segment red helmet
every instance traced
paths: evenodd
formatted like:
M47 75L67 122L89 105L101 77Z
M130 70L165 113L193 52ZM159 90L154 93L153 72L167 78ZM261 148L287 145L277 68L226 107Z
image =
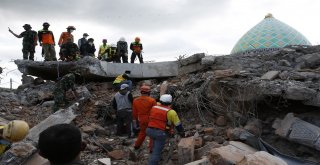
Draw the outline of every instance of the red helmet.
M140 92L143 93L150 93L151 89L150 86L149 86L144 85L140 87Z

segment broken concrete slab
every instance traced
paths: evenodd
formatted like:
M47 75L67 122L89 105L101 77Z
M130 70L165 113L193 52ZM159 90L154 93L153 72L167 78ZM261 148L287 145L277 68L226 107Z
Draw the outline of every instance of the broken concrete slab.
M208 158L202 158L202 159L195 161L185 164L186 165L211 165L211 163L210 163Z
M280 123L280 125L278 124L274 124L274 126L278 126L278 127L275 132L278 135L291 141L308 146L314 148L318 150L320 149L320 128L314 125L304 121L296 117L294 117L293 113L288 113L285 117Z
M178 161L180 165L188 163L193 161L194 159L194 149L195 141L194 137L191 137L187 138L182 138L179 143L178 146Z
M249 146L243 143L241 145L241 142L233 142L231 141L229 145L220 147L219 148L215 148L210 151L208 157L210 161L210 163L215 164L236 164L240 162L245 156L246 155L256 153L254 152L258 151Z
M287 163L281 159L270 154L264 151L260 151L253 154L245 155L244 159L243 159L236 165L271 165L269 164L276 165L287 165Z
M205 65L209 66L214 64L215 60L215 56L206 56L202 58L201 61L201 65Z
M180 67L185 66L196 63L201 61L201 59L205 57L205 54L203 53L197 53L199 54L195 54L189 57L182 59L178 60L179 65Z
M212 141L214 142L209 142L204 145L203 147L197 149L196 148L194 152L195 160L201 159L202 156L206 156L210 151L211 149L221 147L221 145L216 142Z
M130 71L130 78L158 78L173 77L178 75L178 65L176 61L165 62L149 63L138 64L124 63L109 63L105 61L101 61L97 59L90 57L86 57L74 62L50 61L43 62L41 61L15 60L15 62L18 67L19 71L25 75L31 75L43 78L49 80L55 80L60 77L72 71L80 72L81 76L89 80L92 79L98 79L113 78L119 75L124 73L126 71Z
M114 150L110 152L108 152L108 156L112 159L117 160L123 159L125 155L125 152L122 150Z
M36 152L36 147L34 147L32 143L26 142L17 142L19 143L14 143L11 148L2 155L0 162L1 165L12 165L21 164L27 160L32 154Z
M111 165L111 159L109 158L101 158L103 159L98 159L98 162L103 165Z
M308 100L314 97L315 95L316 97L317 92L316 90L305 87L293 86L292 87L288 87L285 91L285 95L284 97L288 99L295 100Z
M269 71L262 76L261 77L262 80L273 80L278 77L278 76L280 72L278 71Z

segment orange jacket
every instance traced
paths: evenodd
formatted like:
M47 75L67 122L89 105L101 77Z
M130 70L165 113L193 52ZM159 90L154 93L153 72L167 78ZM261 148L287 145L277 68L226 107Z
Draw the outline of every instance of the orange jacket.
M133 102L133 107L132 105L133 113L133 119L138 119L140 123L141 122L145 122L147 123L149 119L149 116L151 108L156 105L156 100L148 96L141 96L139 97L134 99Z
M71 38L72 42L74 42L74 38L72 34L68 32L62 32L59 39L58 44L59 45L61 45L67 42L67 39Z
M53 32L52 34L52 31L46 30L41 30L39 31L38 32L38 38L40 43L45 44L55 44Z
M155 128L165 131L167 126L167 112L172 109L168 108L170 107L159 105L152 107L151 111L150 112L148 127Z

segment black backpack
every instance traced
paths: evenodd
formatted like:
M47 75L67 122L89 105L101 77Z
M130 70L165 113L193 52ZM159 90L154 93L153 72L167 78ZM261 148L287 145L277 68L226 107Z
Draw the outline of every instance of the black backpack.
M126 53L127 53L128 47L127 42L123 41L118 41L117 44L117 52Z

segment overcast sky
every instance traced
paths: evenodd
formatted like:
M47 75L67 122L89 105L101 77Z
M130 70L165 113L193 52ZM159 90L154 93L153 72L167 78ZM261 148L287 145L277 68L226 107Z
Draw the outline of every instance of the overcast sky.
M289 25L297 30L307 37L312 44L318 44L320 40L318 18L320 14L319 8L320 4L320 0L196 0L141 0L137 1L129 0L30 0L0 0L0 47L1 59L0 63L1 67L6 67L0 85L7 82L9 77L20 76L19 72L14 71L15 65L8 61L22 58L22 39L18 39L8 32L8 26L16 33L19 34L24 30L22 26L29 23L35 31L41 30L43 22L49 22L57 42L62 31L65 31L67 26L72 25L76 27L74 34L76 42L84 32L88 33L94 40L97 49L103 38L108 39L108 43L116 43L121 36L125 37L128 43L132 42L135 36L139 36L144 47L143 57L147 61L153 60L158 61L174 60L180 55L189 55L202 52L213 55L229 54L235 44L241 36L251 28L262 20L267 13L272 13L275 18ZM40 54L41 50L37 45L35 60L43 60ZM58 53L58 45L56 49Z

